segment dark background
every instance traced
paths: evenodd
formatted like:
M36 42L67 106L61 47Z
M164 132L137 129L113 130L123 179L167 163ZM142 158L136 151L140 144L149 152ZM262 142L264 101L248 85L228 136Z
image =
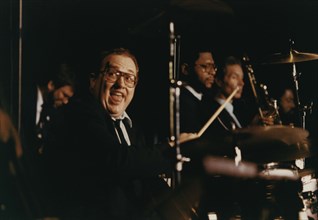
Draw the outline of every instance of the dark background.
M318 53L318 0L228 0L221 1L197 0L172 1L164 0L22 0L22 63L21 67L22 79L19 81L19 0L2 0L0 4L1 19L0 64L2 101L13 117L14 121L18 124L19 94L19 83L21 83L23 93L31 79L35 77L35 71L45 73L50 66L50 60L60 60L65 59L77 65L81 80L86 79L86 75L92 70L91 65L96 58L96 54L101 50L121 46L130 48L136 54L139 61L141 78L137 88L136 96L129 110L134 116L139 117L145 126L152 124L152 129L168 131L169 81L168 63L169 59L169 22L173 20L175 27L175 34L179 36L180 52L186 46L201 43L210 45L216 58L231 54L239 56L246 54L250 57L258 82L262 82L268 85L270 94L284 82L292 82L292 64L260 65L260 60L279 52L284 52L289 49L291 38L296 44L292 47L301 52ZM308 121L307 125L311 135L316 136L317 132L317 107L318 61L296 63L297 71L303 73L299 79L301 103L306 104L313 101L314 105L313 113L307 116ZM154 116L154 121L151 122L145 118L146 113ZM245 97L249 98L249 86L245 91Z

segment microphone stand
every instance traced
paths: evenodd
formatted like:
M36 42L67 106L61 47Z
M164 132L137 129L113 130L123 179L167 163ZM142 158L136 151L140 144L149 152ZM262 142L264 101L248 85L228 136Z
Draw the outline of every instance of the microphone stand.
M180 101L179 103L180 95L180 87L182 86L182 82L177 80L177 75L178 59L179 49L180 49L179 45L180 36L175 37L174 28L174 23L170 22L169 31L170 29L170 49L169 72L170 87L169 94L169 103L170 125L170 141L174 141L174 146L176 150L176 160L175 171L174 175L172 179L172 187L174 188L181 183L181 172L183 168L183 162L190 160L182 156L180 146Z

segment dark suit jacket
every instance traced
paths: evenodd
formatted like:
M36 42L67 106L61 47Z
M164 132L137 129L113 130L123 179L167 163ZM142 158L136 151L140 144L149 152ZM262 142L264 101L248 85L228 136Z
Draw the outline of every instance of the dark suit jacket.
M51 184L56 191L56 203L61 206L57 209L62 217L68 218L85 219L142 219L149 207L157 206L156 195L164 196L164 192L169 191L165 181L157 176L165 172L170 172L172 167L170 161L165 158L162 152L169 149L168 145L162 145L162 148L145 146L142 133L136 127L133 121L133 128L128 128L128 132L131 140L132 146L126 146L119 144L113 125L111 118L94 97L89 96L77 103L70 104L65 122L68 129L67 137L61 145L48 153L47 165L48 175L52 180Z
M48 120L43 125L43 129L41 129L42 139L37 138L36 114L37 96L37 87L35 83L30 83L24 89L22 102L21 135L23 150L24 154L21 160L23 167L24 182L27 194L27 200L34 218L40 218L45 216L47 211L46 210L48 205L46 203L50 200L47 194L50 190L46 183L47 177L45 173L44 166L47 163L45 157L50 148L54 148L61 139L62 134L65 134L62 124L63 118L63 107L56 109L51 105L46 104L43 106L44 118Z
M202 110L201 101L194 96L189 90L184 87L181 87L180 94L180 131L183 132L197 132L201 129L204 124L202 118Z

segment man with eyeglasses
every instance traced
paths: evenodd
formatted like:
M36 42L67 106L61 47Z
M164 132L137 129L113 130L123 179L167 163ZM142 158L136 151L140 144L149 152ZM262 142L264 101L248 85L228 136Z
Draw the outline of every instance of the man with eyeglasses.
M181 132L198 132L204 124L201 117L202 115L201 102L203 95L210 91L214 83L216 71L216 67L214 59L212 53L210 49L205 47L193 47L185 52L183 56L183 63L181 66L181 72L182 74L180 78L183 82L183 86L181 87L180 100L180 128Z
M58 162L57 174L63 182L59 184L61 197L58 198L61 212L59 216L63 219L93 219L114 219L123 220L130 219L134 220L151 219L160 219L159 215L167 215L165 211L160 211L160 207L165 206L168 197L171 193L171 189L160 175L170 173L173 168L173 149L167 142L159 146L147 146L142 133L135 122L129 116L126 110L133 99L139 75L139 68L136 58L129 50L122 48L117 48L102 54L98 71L90 75L89 88L89 94L69 107L69 115L65 118L69 133L64 147L56 155Z

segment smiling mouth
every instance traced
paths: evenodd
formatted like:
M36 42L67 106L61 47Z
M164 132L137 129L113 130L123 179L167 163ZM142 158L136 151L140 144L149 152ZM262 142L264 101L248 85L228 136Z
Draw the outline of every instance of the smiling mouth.
M113 92L110 94L111 102L114 104L119 104L124 98L123 94L119 92Z

